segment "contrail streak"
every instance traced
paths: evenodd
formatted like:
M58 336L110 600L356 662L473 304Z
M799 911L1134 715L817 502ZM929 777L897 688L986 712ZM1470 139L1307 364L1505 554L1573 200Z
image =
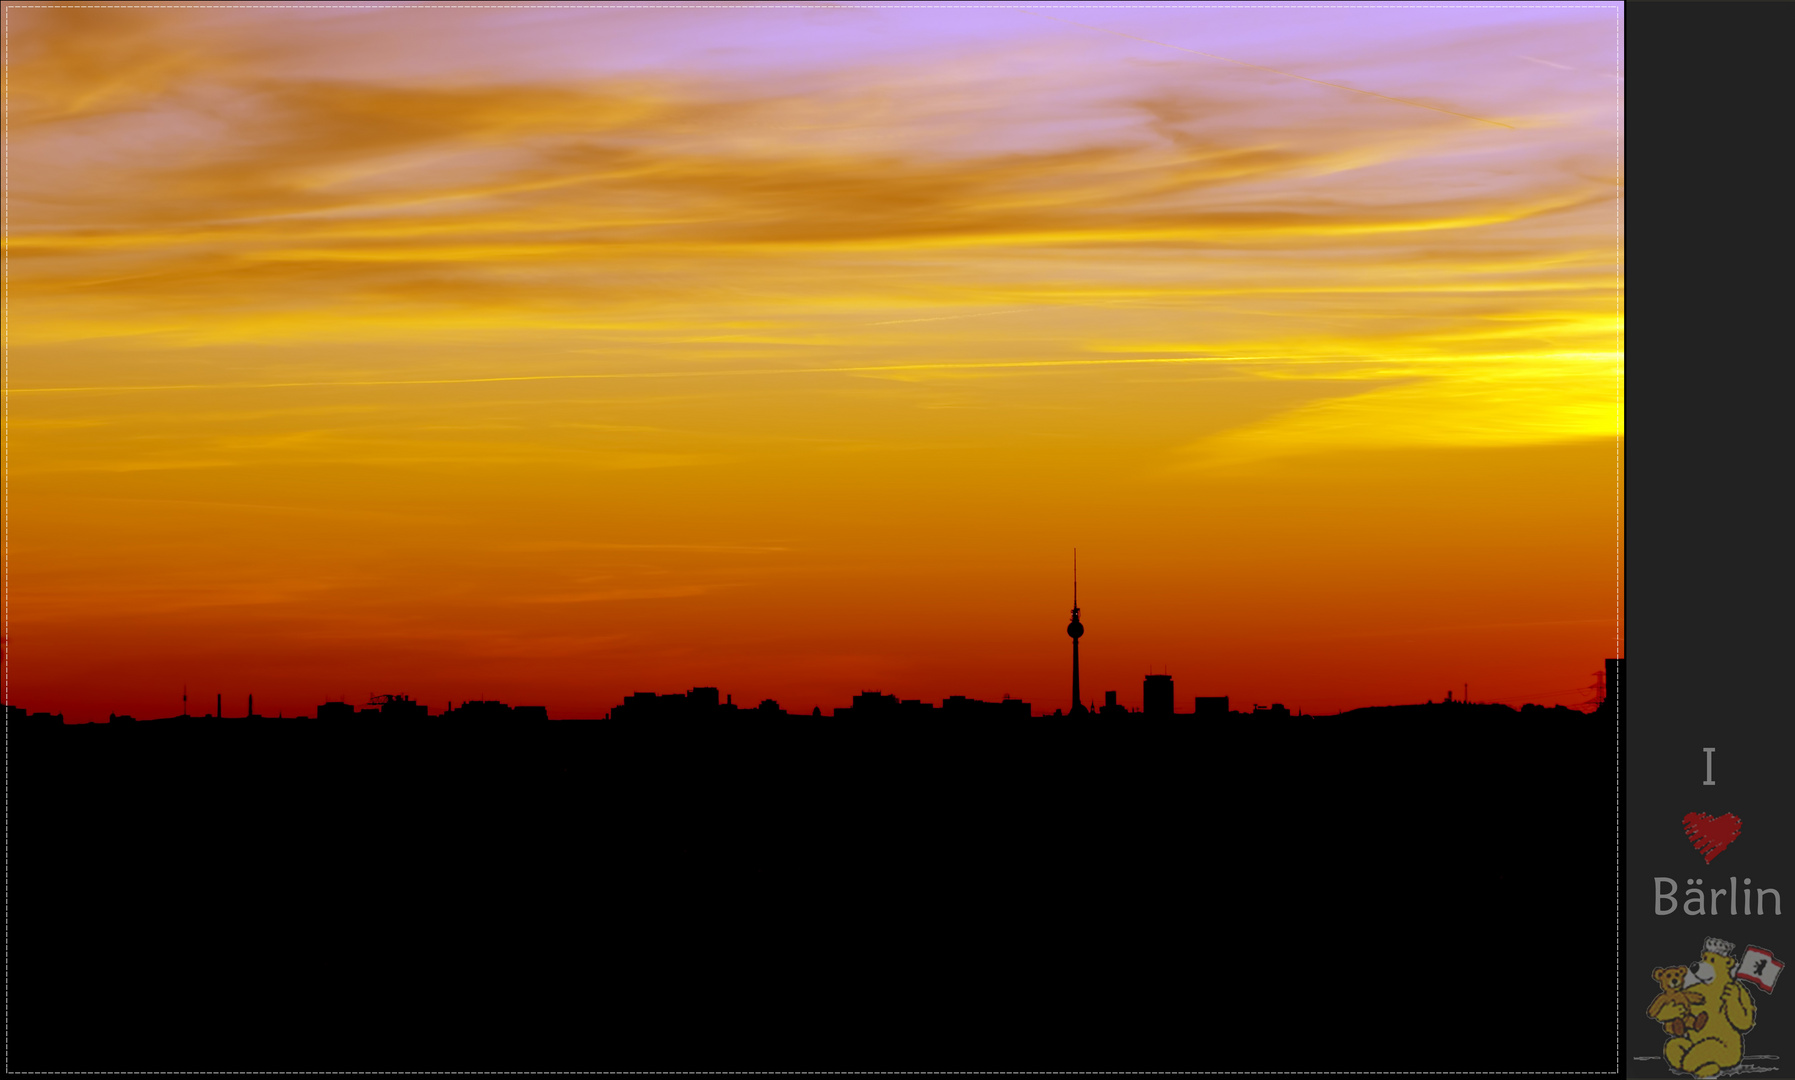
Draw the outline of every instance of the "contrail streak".
M1040 13L1025 10L1025 13L1094 31L1100 32L1269 72L1321 85L1367 95L1389 101L1448 114L1512 130L1512 125L1419 102L1325 81L1189 48Z

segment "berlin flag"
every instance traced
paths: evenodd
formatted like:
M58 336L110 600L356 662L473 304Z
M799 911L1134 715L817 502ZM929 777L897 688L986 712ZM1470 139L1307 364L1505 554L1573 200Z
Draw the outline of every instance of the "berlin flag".
M1748 946L1742 958L1736 978L1742 981L1748 981L1768 992L1772 992L1778 976L1784 965L1781 961L1776 960L1770 951L1754 946Z

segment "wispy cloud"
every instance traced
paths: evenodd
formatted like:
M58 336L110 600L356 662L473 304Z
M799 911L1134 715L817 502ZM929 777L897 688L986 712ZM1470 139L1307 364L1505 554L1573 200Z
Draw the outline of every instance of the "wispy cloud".
M237 646L196 612L241 611L267 640L317 651L345 633L377 654L409 639L442 656L528 656L531 640L576 656L616 649L669 666L698 639L822 656L911 656L925 634L873 640L921 595L899 568L922 557L941 565L945 637L969 657L1001 637L971 600L1059 530L1095 530L1142 551L1179 539L1160 569L1251 565L1267 544L1225 550L1238 522L1305 495L1284 464L1458 451L1527 457L1619 438L1615 7L1317 6L1296 20L1253 6L1107 8L1072 15L1007 8L460 8L18 7L9 13L9 411L20 618L92 641L102 612L174 612L166 642ZM346 593L301 589L307 576L394 599L356 623L328 617ZM1503 594L1563 588L1569 555ZM620 638L594 612L627 601L643 619ZM445 614L488 598L480 630L446 628ZM775 604L755 574L801 576ZM1560 476L1515 473L1497 489L1551 486ZM867 640L838 641L825 629L859 621ZM1305 604L1329 586L1311 579L1290 595ZM731 585L692 569L728 564ZM1267 599L1239 596L1241 619Z

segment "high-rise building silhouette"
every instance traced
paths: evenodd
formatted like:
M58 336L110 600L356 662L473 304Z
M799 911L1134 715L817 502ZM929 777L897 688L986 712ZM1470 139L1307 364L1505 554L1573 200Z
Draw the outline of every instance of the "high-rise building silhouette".
M1084 628L1080 620L1080 610L1077 599L1076 554L1074 550L1073 598L1074 602L1071 611L1071 620L1067 628L1067 633L1072 639L1073 653L1072 676L1072 703L1071 714L1076 715L1087 715L1088 711L1081 701L1079 674L1079 639L1083 636Z
M1168 674L1150 674L1145 677L1143 687L1143 713L1147 715L1159 715L1168 716L1174 713L1174 691L1172 677Z

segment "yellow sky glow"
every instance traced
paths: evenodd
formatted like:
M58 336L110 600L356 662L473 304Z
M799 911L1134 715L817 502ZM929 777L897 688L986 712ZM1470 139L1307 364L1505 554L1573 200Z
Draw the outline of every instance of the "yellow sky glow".
M598 714L630 691L708 684L825 708L877 683L910 697L1015 692L1049 711L1063 703L1065 571L1074 544L1088 573L1090 686L1132 688L1148 665L1171 665L1180 688L1330 708L1434 696L1468 679L1502 701L1581 679L1617 650L1616 474L1621 433L1617 9L1319 11L1282 23L1273 9L1080 11L1074 24L1013 11L9 9L8 340L14 695L31 707L166 714L166 685L240 684L296 713L327 693L545 699L557 715Z

